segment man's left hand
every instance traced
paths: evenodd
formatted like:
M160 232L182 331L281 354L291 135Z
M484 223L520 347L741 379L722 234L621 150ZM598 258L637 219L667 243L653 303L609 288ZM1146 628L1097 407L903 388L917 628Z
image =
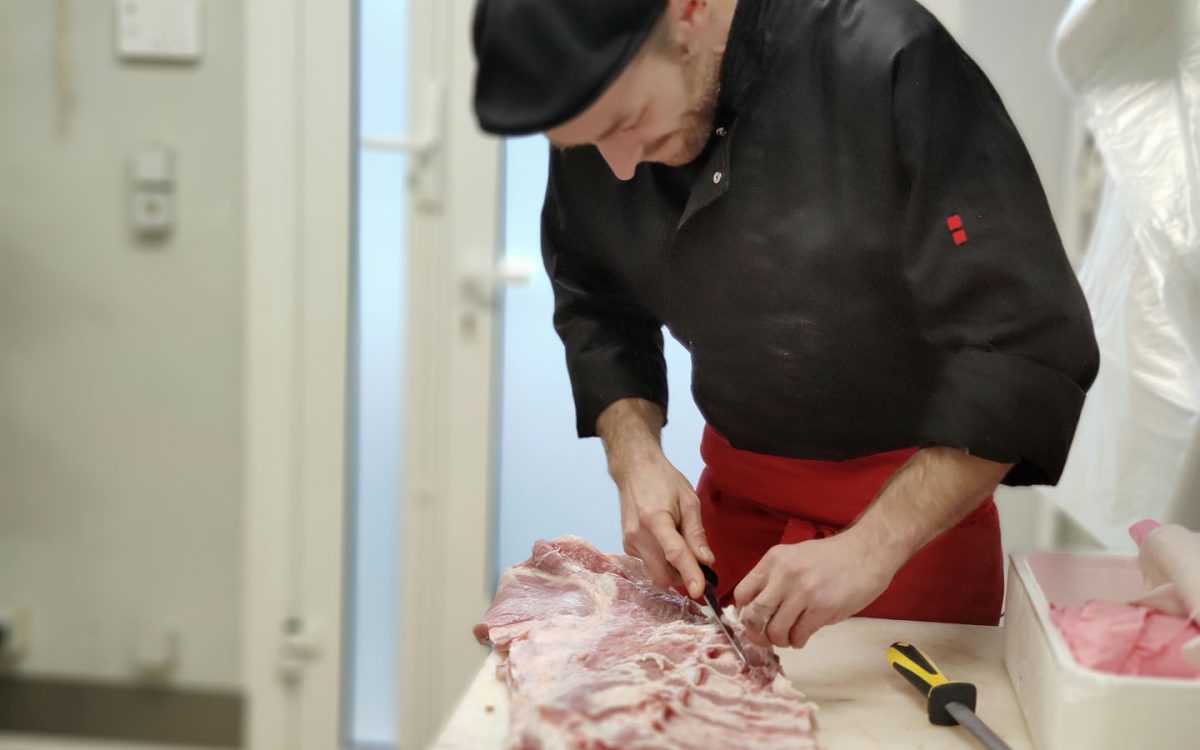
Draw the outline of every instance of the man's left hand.
M873 549L851 529L832 537L773 547L735 589L734 595L741 617L751 639L765 645L767 641L777 646L801 648L819 628L842 621L856 614L884 592L903 561L878 548Z

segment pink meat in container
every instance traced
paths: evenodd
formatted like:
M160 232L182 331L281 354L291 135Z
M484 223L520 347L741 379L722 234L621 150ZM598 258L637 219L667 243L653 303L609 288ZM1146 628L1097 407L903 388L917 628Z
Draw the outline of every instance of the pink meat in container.
M1037 750L1185 750L1200 749L1200 679L1115 675L1080 665L1066 639L1051 618L1051 607L1081 606L1094 598L1125 603L1138 597L1147 587L1135 556L1062 554L1042 553L1013 558L1010 566L1004 621L1005 663Z

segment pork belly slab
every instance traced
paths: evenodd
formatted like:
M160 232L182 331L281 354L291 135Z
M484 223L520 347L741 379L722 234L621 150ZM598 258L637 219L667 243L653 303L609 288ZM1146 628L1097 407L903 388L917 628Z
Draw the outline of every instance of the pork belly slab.
M553 542L538 541L529 560L505 570L492 604L474 631L479 642L492 644L504 657L497 676L507 684L510 698L509 750L752 750L816 748L814 709L784 676L774 651L741 638L751 665L745 668L706 611L685 596L655 586L641 560L623 555L605 555L580 538L565 537ZM743 632L731 609L727 614L736 632Z

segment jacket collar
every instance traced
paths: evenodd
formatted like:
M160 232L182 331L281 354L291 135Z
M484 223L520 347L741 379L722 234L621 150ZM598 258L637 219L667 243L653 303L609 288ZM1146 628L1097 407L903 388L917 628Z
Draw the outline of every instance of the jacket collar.
M687 204L676 228L680 228L698 212L724 195L733 183L730 149L737 130L737 117L753 105L754 95L769 65L779 36L775 18L778 4L788 0L738 0L721 66L718 99L714 121L713 141L698 159L700 166L693 183Z

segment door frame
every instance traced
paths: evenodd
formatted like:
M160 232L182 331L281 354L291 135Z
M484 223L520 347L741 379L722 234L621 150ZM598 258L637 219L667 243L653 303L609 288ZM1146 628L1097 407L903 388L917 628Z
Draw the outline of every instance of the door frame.
M244 52L245 72L245 397L244 682L247 697L246 748L339 748L341 720L345 459L351 185L352 3L347 0L248 0L245 6Z
M422 749L432 742L486 656L486 649L474 643L471 630L490 602L493 521L494 383L499 287L496 265L500 234L501 142L479 132L470 105L475 73L469 33L475 0L413 0L412 36L413 120L419 133L440 122L441 143L430 160L416 161L415 184L433 185L434 201L411 198L409 249L409 378L405 473L404 569L417 574L405 576L401 629L401 747ZM422 93L431 85L442 92L439 112L420 111L431 103Z

